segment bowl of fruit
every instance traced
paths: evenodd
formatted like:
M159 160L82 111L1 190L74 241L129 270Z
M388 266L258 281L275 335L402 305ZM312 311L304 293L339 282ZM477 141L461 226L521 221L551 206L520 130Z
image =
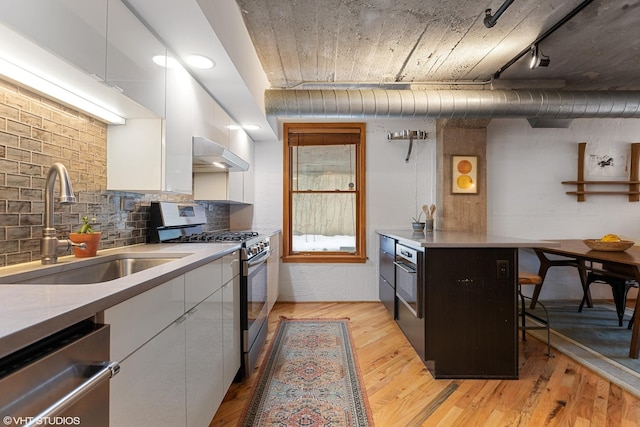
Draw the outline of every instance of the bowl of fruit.
M588 239L582 240L590 249L600 251L614 251L618 252L627 250L634 245L634 241L626 240L621 239L618 235L614 234L607 234L598 239Z

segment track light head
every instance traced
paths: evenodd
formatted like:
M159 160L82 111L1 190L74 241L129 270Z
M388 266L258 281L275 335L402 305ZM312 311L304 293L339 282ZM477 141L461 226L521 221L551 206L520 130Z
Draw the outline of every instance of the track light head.
M538 67L545 67L549 66L550 62L550 57L543 55L541 51L539 50L539 46L536 44L530 48L531 54L530 69L534 69Z

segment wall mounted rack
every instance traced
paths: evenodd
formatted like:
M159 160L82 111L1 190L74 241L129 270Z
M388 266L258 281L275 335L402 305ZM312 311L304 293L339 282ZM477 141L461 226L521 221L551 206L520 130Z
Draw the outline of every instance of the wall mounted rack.
M406 130L395 132L388 132L388 140L409 140L409 145L407 155L404 162L408 162L412 151L413 141L416 140L422 140L427 139L427 132L419 130L418 131Z
M565 194L576 195L578 203L586 200L586 195L628 195L629 202L636 202L640 201L639 161L640 155L640 143L631 143L630 173L629 180L585 180L585 160L586 142L578 143L578 168L576 181L563 181L562 184L571 185L576 185L576 191L569 191ZM626 189L608 190L587 190L587 185L592 186L611 186L626 187Z

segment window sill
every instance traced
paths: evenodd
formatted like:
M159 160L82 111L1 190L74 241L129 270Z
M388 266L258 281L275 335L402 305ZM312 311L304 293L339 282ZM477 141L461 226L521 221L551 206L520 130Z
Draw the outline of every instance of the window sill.
M304 253L300 254L288 255L282 257L282 262L289 263L365 263L367 259L366 255L340 254L323 254L321 255L313 253Z

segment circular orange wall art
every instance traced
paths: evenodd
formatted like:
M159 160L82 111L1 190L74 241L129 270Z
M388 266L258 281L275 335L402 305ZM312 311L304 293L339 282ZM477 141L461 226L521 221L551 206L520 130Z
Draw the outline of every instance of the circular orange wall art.
M452 193L465 193L474 194L478 192L477 183L477 156L452 156L453 163L452 166Z
M472 168L473 168L471 162L467 160L461 160L457 165L457 169L459 173L463 174L467 174L471 172Z

